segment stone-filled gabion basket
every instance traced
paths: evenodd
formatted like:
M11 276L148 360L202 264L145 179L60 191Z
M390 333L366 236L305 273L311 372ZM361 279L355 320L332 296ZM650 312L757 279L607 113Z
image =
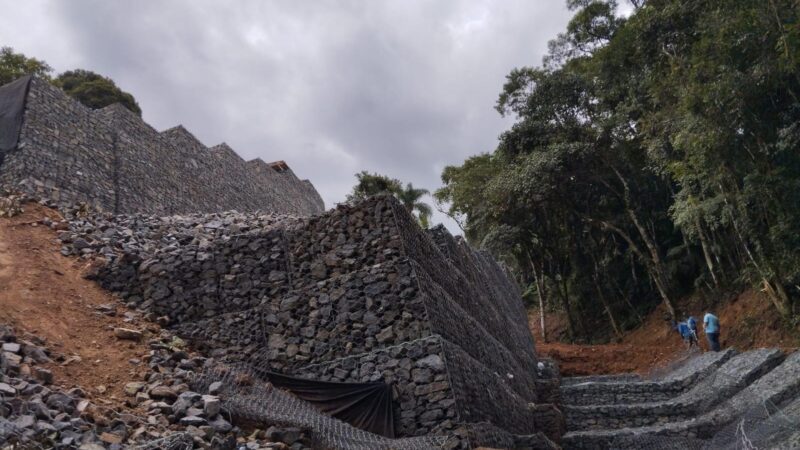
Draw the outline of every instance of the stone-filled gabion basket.
M162 218L138 215L77 221L70 231L61 233L65 254L100 255L107 261L93 276L104 286L119 293L129 305L146 311L212 356L252 361L254 354L261 355L258 364L269 370L325 381L361 382L383 380L393 386L398 434L407 437L458 432L477 443L493 444L503 432L506 441L516 435L535 435L542 417L553 414L537 406L537 360L520 293L503 268L492 259L439 229L426 233L392 196L378 196L355 205L342 205L322 215L309 218L262 216L232 213Z

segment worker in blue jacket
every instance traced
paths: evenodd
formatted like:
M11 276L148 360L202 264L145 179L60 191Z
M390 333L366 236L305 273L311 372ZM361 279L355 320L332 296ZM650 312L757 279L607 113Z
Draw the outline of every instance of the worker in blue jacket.
M719 342L720 329L719 318L710 312L707 312L704 317L703 322L704 329L711 351L720 351L720 340Z
M691 327L687 320L683 322L679 322L672 327L677 330L681 337L687 345L688 348L691 348L692 346L697 344L697 340L696 333Z

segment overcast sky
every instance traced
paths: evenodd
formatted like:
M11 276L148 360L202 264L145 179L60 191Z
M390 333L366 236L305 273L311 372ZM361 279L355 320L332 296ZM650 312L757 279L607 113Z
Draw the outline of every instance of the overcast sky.
M440 174L445 165L459 164L468 156L494 149L498 134L510 124L492 109L507 74L514 67L539 64L551 38L563 30L570 16L562 0L473 0L249 1L223 2L216 1L0 0L0 44L47 61L58 72L76 68L89 69L108 76L138 99L145 120L160 131L181 123L208 146L227 141L244 159L285 160L299 177L311 179L329 208L342 201L355 182L354 174L360 170L376 171L433 191L441 185ZM437 213L433 222L445 222L453 232L456 226Z

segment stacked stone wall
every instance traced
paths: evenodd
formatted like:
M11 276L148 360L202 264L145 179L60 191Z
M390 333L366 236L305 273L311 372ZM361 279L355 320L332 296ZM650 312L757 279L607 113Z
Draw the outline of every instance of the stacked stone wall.
M61 203L75 203L82 201L103 209L114 209L116 188L115 175L116 165L113 153L114 135L93 112L69 98L59 89L42 80L34 78L31 82L23 125L17 148L7 153L0 167L0 184L15 186L35 195Z
M563 404L576 406L587 405L609 405L666 401L681 394L690 389L697 383L713 373L724 363L737 353L732 348L721 352L708 352L693 358L684 365L671 373L662 380L653 381L627 382L613 381L576 383L562 386L560 394Z
M0 184L19 189L66 206L80 202L87 202L97 209L117 213L139 213L176 214L194 212L214 212L230 210L253 211L259 210L307 216L323 212L325 206L319 195L307 180L299 180L290 169L279 172L263 163L246 163L225 143L208 149L180 126L160 134L131 112L116 104L99 110L90 110L69 97L59 89L42 80L34 78L31 82L19 143L0 167Z
M530 401L535 401L536 385L535 380L520 362L518 356L513 354L494 337L485 330L480 322L465 312L458 304L454 302L446 292L430 280L424 272L416 270L417 275L433 332L442 336L451 343L470 343L462 346L462 350L474 359L494 372L502 375L496 382L507 385L516 391L518 395Z
M400 203L394 204L398 226L404 245L404 249L412 260L418 263L420 271L425 273L435 283L440 286L461 309L481 324L483 328L517 358L529 377L535 378L536 362L533 339L527 327L527 317L518 295L512 298L507 293L513 288L491 288L490 285L510 285L511 281L506 277L498 277L496 272L484 266L477 265L470 254L459 258L450 257L459 262L454 264L440 251L441 245L437 245L428 234L414 232L417 227L412 216L404 211ZM474 281L470 281L459 269L459 265L473 266ZM453 238L447 235L440 236L437 241Z
M489 369L479 361L473 358L459 346L443 340L443 347L448 371L458 407L461 421L468 423L489 422L512 433L523 435L535 433L536 416L529 406L529 400L521 396L508 385L503 378L507 374L499 374Z
M333 277L365 267L398 260L402 257L400 237L394 223L394 212L386 198L376 197L360 203L357 207L342 205L326 214L307 219L287 233L287 246L292 269L291 274L293 288L299 288L323 279Z
M689 419L708 411L718 404L729 398L778 365L783 359L782 351L775 349L760 349L741 354L732 358L715 371L714 375L693 386L690 390L670 400L658 402L608 405L576 406L568 406L564 408L568 430L586 430L610 428L639 427Z
M274 222L268 230L251 230L246 233L221 235L212 240L180 237L179 233L154 251L139 252L135 258L117 257L99 277L106 286L114 286L129 301L176 327L178 333L209 352L274 371L312 375L342 381L359 382L366 376L393 383L402 432L414 435L453 428L453 423L492 423L513 433L533 434L537 418L527 405L536 401L536 377L532 338L514 346L501 331L500 321L526 321L517 308L511 308L513 288L506 285L494 290L479 286L494 283L511 284L499 268L464 250L448 259L393 197L376 197L354 206L342 206L318 217ZM416 357L444 360L446 375L410 368L394 355L376 368L373 363L398 348L433 339L437 347L408 357L416 364ZM447 407L434 405L420 384L437 383L436 401L445 401ZM354 361L371 369L365 372L345 368ZM482 314L493 314L494 329L486 328ZM407 396L411 393L420 398L411 403ZM471 276L462 275L456 264Z
M411 281L409 264L398 263L377 266L332 278L302 289L292 291L283 296L265 300L262 304L254 308L224 315L196 323L186 322L177 326L183 335L200 344L217 348L244 347L251 344L255 336L266 351L264 357L267 361L264 365L273 370L290 373L306 364L320 364L426 337L431 334L425 316L424 308Z
M295 374L311 379L326 381L351 382L362 382L383 381L392 385L394 401L398 406L395 417L397 433L402 436L411 436L445 432L453 430L459 420L459 413L445 362L441 339L436 336L401 344L368 353L339 359L328 363L306 366L298 369Z
M282 297L289 289L283 231L279 229L255 234L233 236L212 246L202 243L193 243L177 249L166 249L138 265L138 283L142 290L142 298L149 303L143 306L159 316L166 316L168 323L196 321L257 306L266 298Z
M563 436L564 448L585 449L604 449L677 448L683 446L687 448L733 448L728 445L715 445L721 431L737 425L742 428L725 432L722 441L727 441L734 436L739 439L746 437L754 444L764 445L770 438L752 431L760 430L775 435L776 443L758 448L796 448L782 440L788 436L781 432L787 425L791 427L800 416L793 410L800 401L800 352L794 352L777 365L774 356L769 358L770 363L755 371L745 369L741 379L750 384L736 393L724 386L727 375L704 389L717 405L704 413L698 412L688 416L672 416L669 421L643 426L630 426L623 428L574 431ZM774 355L776 350L763 349L758 351L745 353L739 356L744 358L728 369L740 366L748 358ZM775 422L781 422L784 426L774 426ZM694 446L682 445L683 441ZM653 403L657 406L663 403Z

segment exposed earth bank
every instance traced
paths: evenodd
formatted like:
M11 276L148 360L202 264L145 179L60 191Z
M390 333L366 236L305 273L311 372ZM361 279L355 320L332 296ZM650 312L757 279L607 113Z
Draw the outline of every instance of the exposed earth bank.
M644 318L643 325L623 334L621 342L597 345L577 345L564 342L566 325L564 317L557 313L548 313L545 318L548 334L553 337L544 342L541 337L540 318L538 310L530 310L529 315L529 324L536 340L537 352L557 360L563 376L573 376L635 372L645 375L662 371L673 362L680 359L687 351L677 332L673 331L664 317L666 312L662 304ZM777 347L787 351L800 347L800 330L784 324L772 304L758 291L749 289L722 302L712 309L719 316L722 327L721 341L722 347L733 347L740 351L769 347ZM701 299L690 297L677 302L680 310L687 311L700 321L706 309ZM702 350L706 351L708 347L700 325L699 343Z

